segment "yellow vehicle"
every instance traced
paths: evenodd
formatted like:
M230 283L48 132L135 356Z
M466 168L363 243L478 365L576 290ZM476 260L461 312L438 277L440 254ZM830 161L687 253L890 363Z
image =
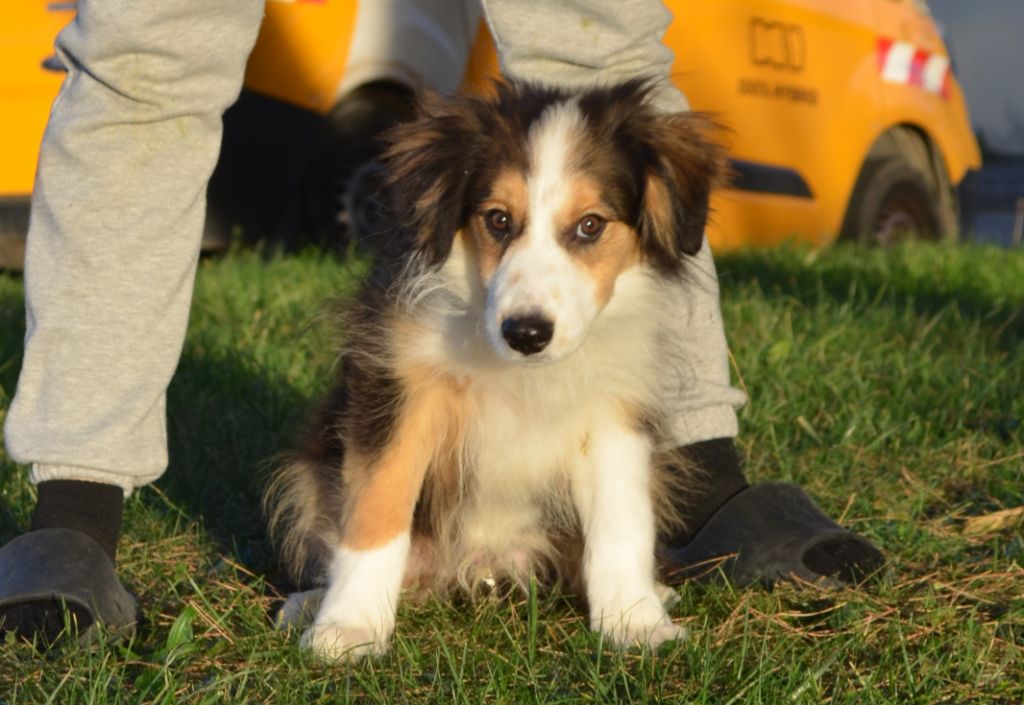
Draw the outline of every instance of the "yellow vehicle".
M667 0L675 19L664 39L677 55L672 76L695 108L716 113L727 126L735 176L732 187L718 194L710 237L715 249L772 244L791 239L821 245L844 237L882 244L914 234L931 238L953 236L957 229L955 189L968 170L980 167L979 150L970 127L963 94L950 66L948 53L923 0ZM5 127L0 133L0 216L0 267L17 259L38 148L49 107L63 77L51 51L54 35L71 18L75 3L28 0L0 8L0 89ZM248 67L246 87L264 109L306 113L311 119L329 112L344 72L357 4L340 0L268 2L265 23ZM490 39L482 25L463 81L468 90L476 90L499 70ZM288 142L287 120L277 120L275 130L243 139L248 155L266 139ZM240 117L226 121L225 146ZM211 203L217 199L218 187L211 185Z

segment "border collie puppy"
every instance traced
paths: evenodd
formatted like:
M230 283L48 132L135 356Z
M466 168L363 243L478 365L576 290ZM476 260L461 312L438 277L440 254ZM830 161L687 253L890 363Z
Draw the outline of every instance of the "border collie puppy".
M327 579L319 609L301 644L330 660L386 651L402 587L440 590L521 583L535 574L580 588L588 601L591 626L619 646L655 645L684 636L665 611L672 591L655 583L656 529L677 522L678 459L666 455L659 387L673 371L673 342L663 334L675 316L667 291L687 275L687 257L701 248L710 192L724 173L723 151L709 140L713 123L696 113L661 114L650 105L651 82L633 81L575 92L519 83L498 84L492 97L425 98L416 120L392 130L385 158L391 199L399 226L388 239L359 301L346 315L340 380L315 417L303 447L279 472L268 494L272 525L283 530L284 556L298 572L312 565Z

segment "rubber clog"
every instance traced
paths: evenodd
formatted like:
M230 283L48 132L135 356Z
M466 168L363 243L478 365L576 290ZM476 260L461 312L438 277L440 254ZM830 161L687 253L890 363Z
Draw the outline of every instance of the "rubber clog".
M869 541L843 528L826 516L800 487L787 483L764 483L748 487L736 494L717 510L686 546L662 548L659 555L663 581L677 583L687 580L709 580L721 574L738 586L756 584L771 585L780 581L805 581L832 587L859 583L878 572L885 562L883 554Z
M113 563L100 545L87 535L73 530L53 528L27 532L0 548L0 636L11 631L27 639L39 636L46 644L55 641L69 622L75 626L78 643L85 645L95 640L101 630L113 638L122 638L131 634L140 619L136 600L125 590L117 576Z

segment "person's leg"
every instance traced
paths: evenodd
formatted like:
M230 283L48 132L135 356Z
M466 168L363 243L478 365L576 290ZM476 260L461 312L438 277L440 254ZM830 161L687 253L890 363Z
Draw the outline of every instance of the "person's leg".
M375 161L381 150L380 135L394 124L411 119L414 114L414 92L421 88L451 95L459 88L480 23L480 0L377 0L359 3L343 78L316 153L304 176L304 234L320 245L338 244L353 239L372 250L372 235L378 230L381 206L378 196L381 167Z
M59 34L56 51L69 71L52 111L40 153L25 264L27 327L25 353L16 394L5 423L5 442L12 458L31 465L30 479L39 487L39 501L30 534L66 528L94 537L112 559L120 522L121 497L159 477L167 465L165 393L182 347L204 218L206 185L219 153L222 114L240 93L245 64L264 12L261 0L130 2L123 0L81 0L74 21Z
M339 98L363 84L379 81L390 81L415 88L425 88L450 95L459 88L465 71L469 53L476 36L480 19L479 0L375 0L359 3L352 40L346 60L345 74L338 91Z
M802 492L767 496L762 489L747 487L733 440L739 429L735 412L745 401L744 393L730 385L729 357L720 309L718 283L710 248L706 244L689 263L687 275L677 290L678 327L665 333L675 359L682 361L665 386L665 401L672 414L671 439L709 479L690 494L683 510L688 525L676 535L660 537L662 553L672 570L695 559L704 559L707 551L771 554L759 541L780 546L794 546L792 526L783 533L772 532L759 523L755 532L723 532L717 524L744 524L744 517L732 511L733 502L753 491L763 501L797 502L797 514L815 517L813 521L795 521L797 533L803 532L801 547L808 545L806 539L843 538L833 551L868 568L877 565L881 556L870 544L839 529L818 511ZM573 87L645 77L658 82L654 102L663 111L687 110L686 98L669 80L674 53L661 40L673 17L660 0L568 0L557 4L538 0L483 0L486 18L494 36L505 75L516 79ZM773 580L788 573L776 562L746 570L729 570L738 581ZM790 561L799 575L804 559L788 548L781 550L782 562ZM716 538L728 535L727 540L708 541L704 529L713 528ZM833 568L836 564L818 560L817 566ZM818 553L831 551L819 542ZM785 514L793 507L775 507Z

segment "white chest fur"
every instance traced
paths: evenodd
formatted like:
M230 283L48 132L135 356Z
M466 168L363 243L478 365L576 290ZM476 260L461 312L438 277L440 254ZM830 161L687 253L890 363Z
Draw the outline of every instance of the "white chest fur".
M469 288L453 287L451 280L420 301L420 312L431 312L414 347L420 362L459 381L466 393L460 455L467 493L453 521L452 568L466 580L466 570L482 560L492 563L511 557L513 564L498 567L516 573L531 554L547 553L550 524L564 525L577 520L571 496L573 479L587 471L589 456L609 429L637 430L643 413L658 417L659 335L665 315L660 281L639 267L621 276L612 299L593 324L582 347L566 359L554 363L510 362L493 353L479 323L481 297ZM438 305L429 299L443 296L446 304Z

